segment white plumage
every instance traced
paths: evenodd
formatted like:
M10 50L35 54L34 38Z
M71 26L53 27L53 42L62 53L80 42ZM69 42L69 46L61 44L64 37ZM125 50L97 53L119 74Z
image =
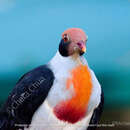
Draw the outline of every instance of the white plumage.
M49 63L50 67L53 71L55 75L55 80L53 85L46 100L39 108L35 113L32 119L32 122L29 129L28 130L70 130L86 130L87 126L88 125L92 115L95 108L99 105L101 96L101 88L99 83L93 71L88 67L90 72L93 86L92 91L88 105L88 107L86 115L82 120L74 124L72 124L58 120L54 114L53 113L53 108L59 101L68 99L69 97L70 99L73 93L73 86L68 90L65 89L65 82L69 75L69 71L80 63L72 59L72 57L63 57L57 52L55 56L53 58ZM83 64L87 66L88 66L86 59L82 56L80 56L80 59L82 63Z

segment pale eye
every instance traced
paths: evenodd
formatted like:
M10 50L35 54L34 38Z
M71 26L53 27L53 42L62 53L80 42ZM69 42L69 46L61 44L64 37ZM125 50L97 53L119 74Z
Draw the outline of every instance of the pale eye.
M68 42L69 40L69 38L67 34L64 34L63 38L64 42Z

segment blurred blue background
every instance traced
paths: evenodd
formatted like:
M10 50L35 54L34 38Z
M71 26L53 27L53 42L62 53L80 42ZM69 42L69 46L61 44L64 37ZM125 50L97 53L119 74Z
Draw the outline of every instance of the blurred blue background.
M54 0L56 1L48 0L45 1L41 0L0 0L0 101L1 103L7 98L8 94L12 89L19 78L26 72L33 68L46 63L53 57L57 50L61 37L61 33L66 29L72 27L76 27L81 28L88 34L87 52L85 55L91 68L94 70L101 84L105 94L105 109L110 108L111 110L124 109L124 111L130 112L130 0L111 0L107 1L103 0L82 0L78 1L74 0ZM123 117L121 115L120 119Z

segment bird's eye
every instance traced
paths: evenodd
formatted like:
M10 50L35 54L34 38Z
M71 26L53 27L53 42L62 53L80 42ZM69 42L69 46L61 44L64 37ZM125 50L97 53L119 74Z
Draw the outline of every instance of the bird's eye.
M67 34L64 34L63 38L64 42L68 42L69 40L69 38Z

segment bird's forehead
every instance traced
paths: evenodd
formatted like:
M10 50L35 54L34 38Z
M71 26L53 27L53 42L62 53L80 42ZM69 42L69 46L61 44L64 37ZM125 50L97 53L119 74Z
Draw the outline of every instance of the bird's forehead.
M84 31L78 28L73 28L66 30L62 33L62 37L66 34L69 36L72 41L81 41L82 39L84 42L87 38L87 37Z

